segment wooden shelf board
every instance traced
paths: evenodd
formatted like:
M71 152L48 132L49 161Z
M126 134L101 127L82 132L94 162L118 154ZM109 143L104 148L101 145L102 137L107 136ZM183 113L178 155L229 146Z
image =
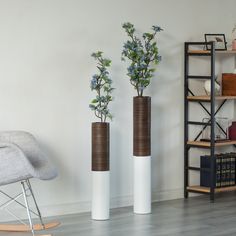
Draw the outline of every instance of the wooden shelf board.
M202 96L189 96L186 98L190 101L200 101L198 100L205 101L210 101L211 97L210 99L210 96L204 95ZM215 96L215 99L218 100L232 100L236 99L236 96Z
M206 187L198 186L190 186L186 188L188 189L186 190L190 190L204 193L210 193L210 188Z
M224 51L216 51L217 54L236 54L236 50L226 50Z
M208 50L189 50L188 53L191 54L210 54L210 51Z
M210 188L201 186L190 186L186 188L189 190L205 193L210 193ZM215 193L225 192L234 191L236 190L236 186L231 186L227 187L215 188Z
M188 141L187 144L190 145L204 147L210 147L210 142L196 141ZM229 141L219 142L215 143L215 146L218 147L223 146L232 145L236 144L236 140L232 140L234 141Z
M188 53L191 54L204 54L202 55L206 54L210 54L212 52L209 50L189 50ZM236 50L223 50L225 51L221 50L223 51L215 51L217 55L218 54L236 54Z

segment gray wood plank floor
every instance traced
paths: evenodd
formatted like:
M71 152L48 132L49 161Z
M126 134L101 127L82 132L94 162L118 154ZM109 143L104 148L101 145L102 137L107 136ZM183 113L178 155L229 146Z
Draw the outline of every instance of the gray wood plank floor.
M228 193L218 196L215 203L210 203L207 196L194 197L186 200L183 199L153 203L153 212L149 215L134 215L132 212L132 207L125 207L111 210L111 220L107 221L92 221L90 218L90 213L86 213L56 217L61 222L61 226L56 229L48 231L44 233L51 233L55 236L121 236L123 235L132 236L194 236L210 235L221 236L236 235L236 193ZM28 236L28 233L3 233L2 231L1 236Z

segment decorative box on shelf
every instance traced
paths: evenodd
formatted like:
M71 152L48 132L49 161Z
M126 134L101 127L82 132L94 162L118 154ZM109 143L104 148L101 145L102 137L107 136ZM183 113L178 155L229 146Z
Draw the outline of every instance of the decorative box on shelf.
M222 95L225 96L236 96L236 74L230 73L223 73L222 76Z
M215 140L216 142L220 142L229 140L228 133L229 123L229 119L226 117L216 117L215 120L216 124L215 129ZM203 127L202 136L200 140L200 141L209 142L211 141L211 128L209 125L207 126L204 125ZM202 120L204 124L210 123L210 118L203 118L203 120Z
M231 140L236 140L236 121L233 121L231 126L228 128L229 138Z

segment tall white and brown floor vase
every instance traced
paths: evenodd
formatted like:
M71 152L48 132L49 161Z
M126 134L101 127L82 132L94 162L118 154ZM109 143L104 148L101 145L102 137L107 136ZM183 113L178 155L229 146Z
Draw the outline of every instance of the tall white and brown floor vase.
M150 134L151 126L151 98L146 96L138 96L133 98L133 148L134 170L134 213L139 214L147 214L151 213L151 132Z
M92 182L93 180L92 187L92 219L97 220L109 220L110 198L110 182L109 159L109 154L110 150L109 143L109 123L101 122L92 123Z

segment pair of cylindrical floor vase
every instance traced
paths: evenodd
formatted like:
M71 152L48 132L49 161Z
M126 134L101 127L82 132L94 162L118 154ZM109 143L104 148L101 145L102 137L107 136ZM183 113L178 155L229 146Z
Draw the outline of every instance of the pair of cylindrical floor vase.
M151 213L151 98L144 96L138 96L133 98L133 208L135 214L147 214ZM105 122L94 122L92 125L92 210L91 208L92 215L92 219L97 220L108 220L110 217L110 124Z

